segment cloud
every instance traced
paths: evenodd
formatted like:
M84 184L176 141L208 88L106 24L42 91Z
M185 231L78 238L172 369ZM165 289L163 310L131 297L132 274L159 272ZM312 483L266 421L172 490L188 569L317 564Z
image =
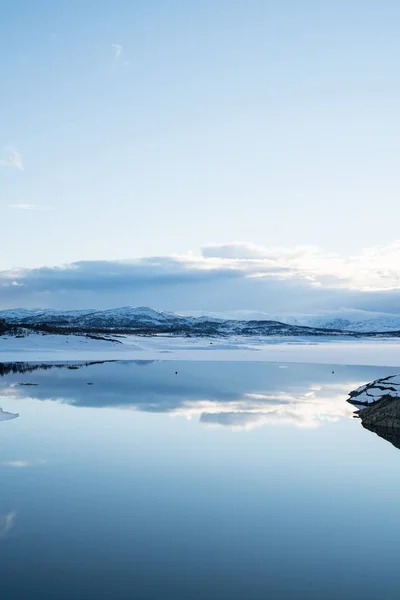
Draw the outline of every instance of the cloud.
M200 283L224 277L230 278L235 276L234 271L221 269L217 271L188 268L178 260L166 258L155 258L153 259L141 259L129 261L83 261L57 267L45 267L34 269L18 269L10 271L0 271L0 283L8 283L12 280L27 286L32 290L54 292L60 291L87 290L105 291L112 286L116 289L126 289L130 290L137 287L168 285L176 285L192 283Z
M227 267L241 269L250 277L268 277L272 275L287 279L298 279L309 282L316 287L371 291L400 289L400 240L383 246L377 246L363 249L360 254L347 257L334 253L324 253L321 249L311 246L300 246L292 248L268 248L242 243L205 246L202 250L202 256L217 265L223 264Z
M30 306L107 308L124 304L148 305L167 310L190 310L217 311L252 310L267 312L311 312L319 310L335 310L342 307L389 312L399 312L400 298L400 240L387 245L367 248L353 256L326 253L316 247L271 248L241 243L205 246L198 255L191 253L179 256L153 257L114 261L81 261L65 265L32 269L0 270L0 306ZM44 210L34 205L9 205L18 210Z
M8 205L8 209L9 208L17 210L25 210L29 211L34 210L43 211L54 210L54 207L48 206L44 206L33 204L12 204Z
M0 538L6 538L9 533L14 526L15 523L16 513L15 511L12 511L8 513L3 515L0 515Z
M24 171L21 154L15 149L11 147L6 147L5 149L8 154L8 159L0 159L0 166L8 166L16 168Z
M112 44L113 52L114 50L114 55L116 59L120 58L123 54L123 49L121 45L119 44Z

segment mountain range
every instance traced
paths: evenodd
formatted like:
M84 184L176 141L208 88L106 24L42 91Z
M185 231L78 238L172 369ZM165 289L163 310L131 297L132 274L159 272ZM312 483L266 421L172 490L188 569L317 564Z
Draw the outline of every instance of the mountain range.
M387 332L400 330L400 314L396 314L356 309L350 309L342 308L336 310L319 312L312 314L300 314L270 313L240 310L236 311L230 311L223 313L208 313L209 316L227 319L242 320L257 320L262 321L271 320L293 325L326 329L331 329L364 333L365 332ZM195 316L200 316L207 313L197 312L191 314Z
M272 315L265 313L239 312L222 315L215 314L185 315L156 310L146 307L127 307L105 310L79 310L59 311L51 309L12 309L0 311L0 331L9 328L22 328L45 331L112 332L150 334L164 333L178 335L256 335L313 336L340 335L349 336L400 335L400 315L393 315L363 311L338 311L321 315Z

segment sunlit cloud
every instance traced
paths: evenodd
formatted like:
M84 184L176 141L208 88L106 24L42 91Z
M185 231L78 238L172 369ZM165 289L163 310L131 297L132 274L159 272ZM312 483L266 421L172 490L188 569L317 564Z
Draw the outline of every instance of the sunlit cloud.
M24 170L21 154L14 148L10 147L6 147L5 150L8 155L8 159L0 159L0 166L7 166L16 168L22 170Z
M359 254L347 257L334 253L327 253L317 247L311 246L299 246L291 248L270 248L243 243L217 244L202 247L202 258L213 268L219 268L222 263L226 267L244 270L247 276L259 278L272 277L282 279L300 279L315 287L361 290L366 291L400 289L400 241L396 241L383 246L375 246L363 249Z

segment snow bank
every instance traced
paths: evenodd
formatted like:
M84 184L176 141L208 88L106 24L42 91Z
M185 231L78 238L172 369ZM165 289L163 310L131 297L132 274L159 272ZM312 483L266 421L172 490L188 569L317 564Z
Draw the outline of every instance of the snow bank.
M394 399L400 398L400 375L396 375L381 379L380 379L368 384L362 386L356 390L350 393L349 402L366 406L374 404L384 397L390 397Z
M208 338L176 338L164 336L147 337L135 336L121 336L118 343L106 340L98 340L75 335L47 335L33 334L24 338L6 337L0 338L0 362L32 361L105 360L179 360L265 361L330 364L386 366L400 367L400 341L339 341L334 339L318 342L303 338L226 338L222 339Z
M20 416L19 415L18 413L15 414L4 411L2 410L4 409L0 408L0 421L4 421L14 419Z

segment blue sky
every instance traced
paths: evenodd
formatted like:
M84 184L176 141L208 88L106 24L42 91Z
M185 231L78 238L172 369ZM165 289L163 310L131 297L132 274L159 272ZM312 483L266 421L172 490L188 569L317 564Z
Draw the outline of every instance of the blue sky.
M346 289L369 290L396 289L400 275L394 266L397 262L399 174L398 158L400 82L397 75L400 53L398 30L400 4L390 0L380 3L367 0L346 2L242 0L189 2L176 0L55 2L22 0L8 5L0 23L0 69L3 85L3 109L0 114L0 270L10 278L9 271L89 261L91 273L96 262L155 257L183 259L190 252L204 262L204 246L244 243L267 249L284 248L286 252L303 245L318 247L318 261L334 252L343 261L361 261L367 272L363 281L345 283ZM365 264L365 248L371 249L375 260L389 244L390 260L379 261L378 272L391 265L383 286ZM331 260L328 275L348 282L347 272ZM112 290L108 303L119 304L118 287ZM320 277L319 265L311 274L307 265L307 277ZM0 293L0 305L15 302ZM19 303L34 302L20 292ZM74 303L86 304L83 296Z

